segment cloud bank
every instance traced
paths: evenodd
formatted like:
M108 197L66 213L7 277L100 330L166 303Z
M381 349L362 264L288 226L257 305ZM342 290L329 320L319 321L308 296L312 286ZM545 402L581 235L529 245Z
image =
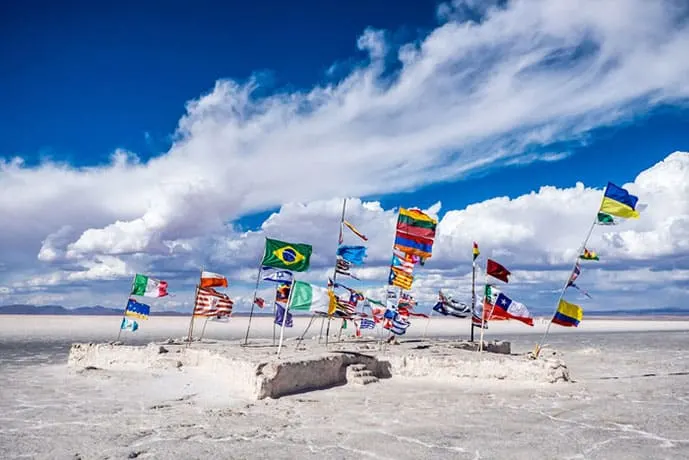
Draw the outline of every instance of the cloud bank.
M685 104L689 95L689 60L684 58L689 42L688 10L676 1L511 1L504 7L480 7L465 0L443 5L438 13L444 22L419 42L395 46L386 41L384 31L366 30L356 44L368 56L343 79L298 92L277 92L269 96L257 96L261 79L217 81L212 90L187 104L170 150L144 163L133 152L115 151L109 164L84 168L48 162L29 168L18 158L0 162L0 213L6 217L0 237L0 303L21 300L72 304L88 301L90 289L102 287L106 302L108 287L140 270L185 279L201 266L219 265L248 280L266 232L315 243L314 267L327 266L335 241L321 229L338 224L340 197L385 194L413 190L429 183L454 180L494 167L536 161L556 161L569 153L548 149L558 143L583 138L591 129L627 121L661 104ZM498 198L444 214L437 250L428 274L467 276L458 260L475 238L491 253L524 269L524 279L546 278L569 259L601 192L580 185L563 191L548 187L514 200ZM668 174L686 194L686 154L678 153L638 176L630 190L662 200L649 208L642 221L596 238L595 246L605 249L611 262L644 270L686 268L687 222L686 203L669 189ZM370 279L378 279L389 253L395 212L372 202L351 202L352 218L372 234ZM230 223L244 215L286 204L268 219L259 232L240 233ZM668 209L665 198L684 203L685 208ZM475 12L480 21L467 21L467 9Z

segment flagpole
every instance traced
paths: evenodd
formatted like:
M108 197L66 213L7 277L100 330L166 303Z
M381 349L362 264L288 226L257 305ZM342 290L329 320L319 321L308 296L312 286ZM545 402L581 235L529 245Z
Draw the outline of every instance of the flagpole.
M127 305L128 301L127 302L123 310L123 314L120 322L120 326L118 334L116 341L119 341L121 336L122 328L122 322L126 317ZM136 278L134 278L132 282L132 287L131 291L133 291L134 283L134 282ZM131 295L131 292L128 296L128 299Z
M575 257L575 261L570 271L562 288L555 306L555 309L540 341L537 345L534 351L534 358L538 358L542 347L552 325L552 321L558 310L560 302L562 299L569 284L572 275L577 265L578 260L583 251L586 246L596 224L597 218L597 213L589 229L585 239L584 239L577 252Z
M479 352L482 352L483 348L483 342L485 327L486 316L485 313L485 289L484 291L484 302L482 308L482 315L481 330L480 337ZM486 266L485 285L488 285L488 275L487 268Z
M272 328L273 332L272 341L272 346L275 346L276 336L275 319L277 296L278 288L280 284L281 283L277 283L276 286L274 299L273 303L272 320Z
M206 325L207 325L209 318L210 317L206 316L205 319L202 329L201 335L200 336L199 341L203 341L202 340L205 334Z
M260 278L262 267L263 258L262 257L258 268L254 292L251 306L250 315L247 328L244 345L245 347L248 343L248 339L254 310L256 300L258 285L259 287ZM264 244L264 254L265 252L265 244L267 244L267 240Z
M426 336L430 321L433 315L434 311L432 308L431 309L424 331L422 339L424 339L425 341Z
M202 266L200 270L200 275L199 282L196 287L193 304L192 309L192 313L190 321L190 324L188 332L188 346L191 344L193 336L193 328L195 316L194 314L196 306L197 300L198 295L201 282L203 270Z
M346 196L343 200L343 202L338 241L338 247L343 241L343 229L344 221L346 210L346 204L347 200ZM328 314L328 322L326 330L326 340L325 345L327 349L329 340L329 334L330 326L332 315ZM334 293L335 285L337 274L337 257L333 274L333 295Z
M291 300L294 289L294 277L290 286L290 293L289 293L283 316L283 322L282 320L281 330L278 348L277 353L277 357L279 358L283 342L286 319L288 314Z
M475 257L472 263L472 295L471 314L472 318L470 322L471 331L470 336L470 340L473 344L474 340L474 329L475 329L473 320L475 313L476 298L475 287L476 272L476 268ZM473 251L472 256L473 258Z

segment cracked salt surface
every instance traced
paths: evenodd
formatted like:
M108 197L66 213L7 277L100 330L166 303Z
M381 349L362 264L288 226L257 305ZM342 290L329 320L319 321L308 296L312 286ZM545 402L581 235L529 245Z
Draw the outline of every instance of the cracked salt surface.
M575 382L551 384L528 382L423 379L394 376L369 386L346 386L261 401L229 399L219 380L192 368L173 371L150 369L126 373L104 370L68 370L66 357L72 341L112 341L112 328L103 330L97 322L113 323L111 318L87 318L79 328L59 321L37 327L40 318L11 318L0 326L0 455L3 459L26 458L65 459L145 458L208 459L282 458L287 459L438 459L552 459L689 459L689 335L686 324L675 326L686 331L587 333L554 334L547 341L567 364ZM529 351L538 339L538 328L533 335L500 333L499 337L511 341L515 352ZM146 324L147 332L138 336L141 344L153 339L179 335L169 319L157 334L152 320ZM442 336L449 323L441 322L441 326L428 332ZM257 336L270 337L270 327L258 327ZM209 334L224 335L229 329L209 327ZM185 329L184 319L178 319L181 332ZM244 329L244 322L236 328L240 336Z

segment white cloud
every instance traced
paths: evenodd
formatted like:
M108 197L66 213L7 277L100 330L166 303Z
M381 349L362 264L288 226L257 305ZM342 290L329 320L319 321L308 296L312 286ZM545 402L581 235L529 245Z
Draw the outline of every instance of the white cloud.
M336 235L327 240L322 229L338 223L340 195L363 196L409 190L436 181L453 179L490 167L539 161L557 161L570 153L546 148L559 141L577 139L593 128L625 121L655 105L687 102L689 28L683 18L686 12L676 2L610 1L561 2L557 0L511 1L506 8L496 8L493 2L456 1L438 10L445 22L419 42L396 48L385 40L385 32L367 29L356 43L369 57L341 81L303 91L258 98L253 90L262 83L257 77L244 84L229 80L218 81L210 92L188 103L169 152L143 163L133 152L115 151L109 165L85 168L47 162L32 168L17 159L0 163L0 214L13 217L3 221L0 248L5 268L0 283L10 286L31 279L59 280L54 284L91 280L119 279L151 267L173 274L209 263L223 263L240 270L255 263L264 233L315 242L315 264L326 264ZM498 198L445 214L433 263L444 269L451 268L473 239L485 241L486 249L508 261L537 265L559 264L571 257L572 241L582 232L599 192L581 186L563 191L548 187L514 200ZM620 260L648 260L656 254L686 253L688 217L659 203L649 203L648 218L636 226L595 240L595 245ZM371 232L371 262L380 263L387 259L395 213L374 203L352 202L352 211L365 232ZM287 204L255 234L240 234L225 223L240 216L295 201L306 205ZM651 196L674 193L650 171L650 179L640 176L631 191L644 190ZM687 173L669 165L664 173L679 182Z

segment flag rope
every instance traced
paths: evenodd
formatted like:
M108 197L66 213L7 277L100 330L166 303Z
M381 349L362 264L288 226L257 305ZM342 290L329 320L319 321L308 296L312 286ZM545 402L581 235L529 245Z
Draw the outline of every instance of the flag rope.
M293 277L292 283L286 304L284 310L279 342L277 353L277 358L279 358L283 342L285 325L289 311L292 295L294 291L294 286L295 280Z
M535 347L533 354L534 359L538 359L542 347L548 334L554 318L557 313L560 302L564 296L570 280L573 273L576 268L579 257L586 246L596 225L598 213L603 203L605 196L605 191L604 193L601 202L586 237L580 246L575 256L575 261L570 271L567 276L566 280L556 303L554 312L539 343Z
M345 218L347 198L343 198L343 204L340 225L339 235L338 240L338 246L342 243L343 239L343 226ZM332 315L328 314L328 320L327 324L326 333L325 345L327 350L329 340L330 325L331 323ZM333 274L333 286L332 288L334 292L334 285L336 281L337 277L337 257ZM342 327L341 325L340 332L341 334Z
M259 286L261 274L263 257L259 265L256 280L254 292L252 302L248 324L245 339L243 346L246 346L248 343L248 341L250 330L253 314L256 301L258 286ZM265 251L265 244L267 244L267 237L264 246L264 253Z

